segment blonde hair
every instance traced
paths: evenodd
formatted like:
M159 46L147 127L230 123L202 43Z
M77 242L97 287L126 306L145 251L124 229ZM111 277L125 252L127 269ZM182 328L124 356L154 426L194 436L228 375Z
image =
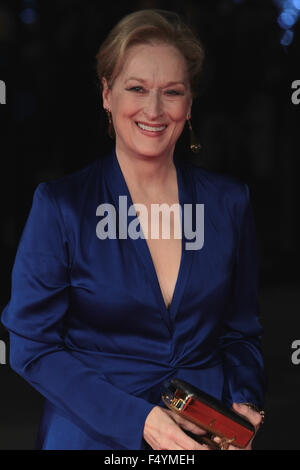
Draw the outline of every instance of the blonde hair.
M104 76L111 87L114 80L118 75L122 67L127 49L133 45L151 43L158 41L172 45L181 53L186 62L189 81L191 92L193 96L197 96L198 84L201 74L204 57L204 49L195 32L186 24L181 19L178 14L168 11L156 9L140 10L127 15L116 24L100 47L96 56L97 64L97 74L100 81L100 86L102 86L102 79Z

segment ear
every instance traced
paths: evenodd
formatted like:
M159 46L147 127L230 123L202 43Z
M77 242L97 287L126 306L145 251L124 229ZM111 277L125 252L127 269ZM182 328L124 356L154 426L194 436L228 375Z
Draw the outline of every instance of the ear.
M106 109L110 110L111 108L111 91L108 85L108 83L105 77L102 77L102 83L103 89L102 93L103 105L104 109Z

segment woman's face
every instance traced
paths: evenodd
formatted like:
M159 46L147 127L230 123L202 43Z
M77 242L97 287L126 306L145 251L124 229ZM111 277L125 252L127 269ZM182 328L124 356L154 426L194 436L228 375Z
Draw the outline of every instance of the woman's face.
M121 71L114 81L112 88L108 88L107 81L103 78L103 104L105 108L111 111L116 135L116 144L117 148L128 154L147 158L173 155L175 144L183 129L186 120L190 115L192 100L187 73L185 59L175 47L167 44L160 44L154 45L142 44L129 47L127 51L124 64Z

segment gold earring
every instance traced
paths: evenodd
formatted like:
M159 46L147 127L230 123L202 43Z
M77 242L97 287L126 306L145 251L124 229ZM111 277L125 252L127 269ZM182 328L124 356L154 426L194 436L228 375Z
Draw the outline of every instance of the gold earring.
M190 149L195 153L199 153L201 149L202 146L201 145L198 141L198 140L192 128L191 122L190 119L187 119L189 129L190 133Z
M107 108L106 111L108 118L109 125L108 128L108 134L111 139L114 139L115 137L115 132L112 119L112 115L110 111Z

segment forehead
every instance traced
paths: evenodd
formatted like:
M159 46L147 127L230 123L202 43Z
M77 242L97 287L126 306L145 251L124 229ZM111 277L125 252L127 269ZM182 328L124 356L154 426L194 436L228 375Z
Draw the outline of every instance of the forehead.
M174 46L167 44L140 44L129 47L125 54L122 70L119 75L119 77L122 81L127 79L131 76L138 77L147 80L151 80L158 81L166 78L171 81L183 81L187 80L187 71L185 59L180 52Z

